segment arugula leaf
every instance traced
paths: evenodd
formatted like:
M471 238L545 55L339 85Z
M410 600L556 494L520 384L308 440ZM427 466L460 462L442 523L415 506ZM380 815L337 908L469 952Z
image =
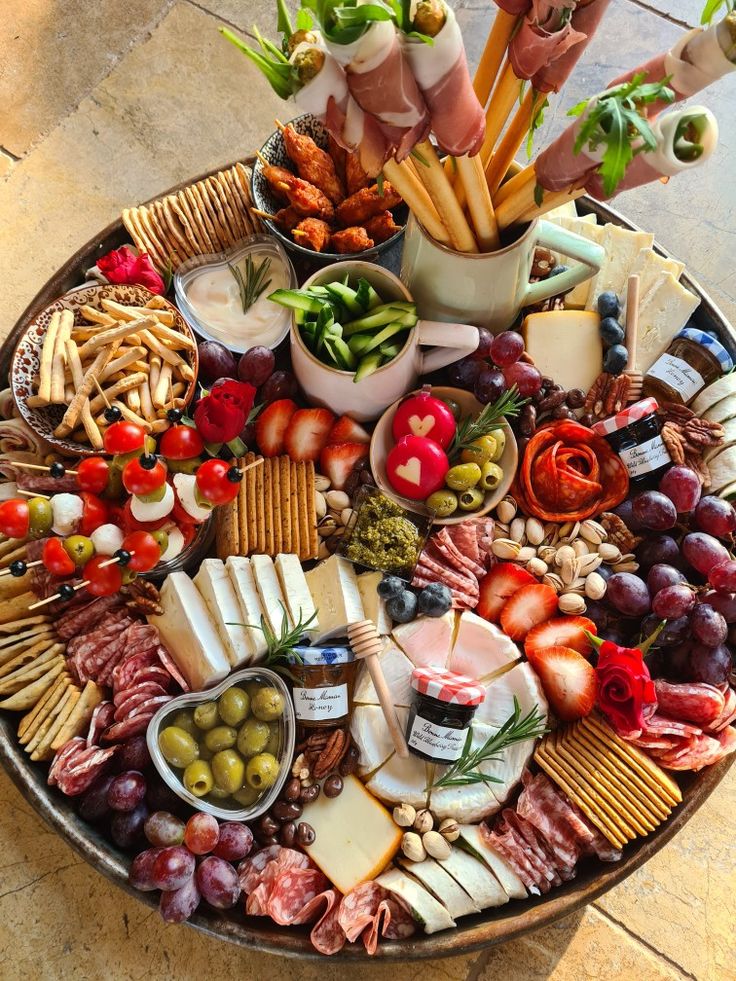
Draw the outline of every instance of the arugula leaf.
M261 38L258 39L263 51L258 51L252 48L227 28L220 28L220 33L252 61L262 73L278 96L285 100L298 91L300 84L295 69L275 46Z
M534 189L534 201L537 207L541 207L543 201L544 195L544 188L537 182Z
M732 13L736 7L734 0L707 0L702 12L700 20L701 25L710 25L714 16L724 7L726 14Z
M367 3L359 4L359 0L303 0L303 6L314 12L325 37L336 44L349 44L361 37L373 22L395 20L396 15L393 9L381 3Z
M544 112L550 103L546 95L540 102L541 93L535 91L532 111L532 115L526 141L526 148L527 158L531 160L533 145L534 135L536 131L544 123Z

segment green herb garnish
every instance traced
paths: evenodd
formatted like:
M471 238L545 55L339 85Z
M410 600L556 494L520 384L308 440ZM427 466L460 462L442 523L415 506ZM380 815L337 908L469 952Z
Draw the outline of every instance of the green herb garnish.
M507 418L517 416L522 408L529 400L520 396L516 384L502 394L496 402L487 404L476 418L467 417L458 423L455 435L447 453L451 459L478 439L488 434L499 427Z
M477 783L502 783L499 779L477 769L485 762L498 761L502 752L511 745L543 736L548 730L538 706L534 706L525 717L521 718L521 710L518 700L514 696L514 712L497 732L491 736L477 749L472 749L473 729L469 728L461 757L454 763L435 781L426 790L465 786Z
M526 148L527 158L531 160L535 132L544 123L544 112L549 104L548 98L541 93L535 91L533 100L532 111L532 115L528 131L526 143Z
M702 12L700 20L701 25L710 25L714 16L724 7L726 14L732 13L736 8L735 0L707 0Z
M315 14L324 35L329 41L338 44L349 44L361 37L374 22L393 20L395 15L389 8L380 3L363 3L359 5L359 0L303 0L302 6Z
M606 195L612 195L625 174L627 167L637 153L656 150L657 141L648 120L641 114L641 107L657 101L671 103L674 99L674 91L666 85L669 78L658 82L644 83L645 73L638 73L631 80L600 93L591 107L590 100L584 100L567 112L569 116L584 116L572 150L578 155L585 147L594 152L603 144L605 149L602 161L598 169ZM638 137L641 141L636 147L633 141Z
M294 650L304 634L317 616L316 610L306 621L302 621L301 608L299 619L292 629L289 625L289 618L283 602L279 601L282 611L282 621L279 634L275 633L263 615L260 619L260 625L236 623L227 624L262 630L267 646L267 650L264 663L267 667L284 661L293 660L302 664L302 659Z
M265 258L260 266L256 266L250 253L245 259L245 275L239 266L228 263L228 267L238 284L243 311L246 314L250 308L271 283L271 279L266 280L272 261L270 257Z
M301 88L302 84L297 67L291 64L283 53L271 42L265 39L256 31L256 35L261 51L252 48L230 30L226 28L220 28L220 33L232 43L256 65L279 97L286 100Z

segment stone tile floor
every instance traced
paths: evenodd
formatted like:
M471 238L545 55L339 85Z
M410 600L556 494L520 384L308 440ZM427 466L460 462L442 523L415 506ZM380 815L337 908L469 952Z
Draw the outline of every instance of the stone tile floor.
M265 30L273 29L272 5L261 0L95 0L3 0L0 43L0 340L47 277L75 250L129 205L149 198L177 182L258 148L284 108L245 60L216 34L221 22L246 31L256 19ZM736 772L732 772L683 832L649 863L586 910L532 936L486 952L424 965L341 967L324 962L318 966L243 951L184 929L166 928L155 915L94 872L34 814L4 773L0 773L0 976L4 978L195 978L203 975L300 978L427 977L432 981L610 978L641 981L682 978L716 981L734 978L733 873L736 857L730 825L736 802ZM686 182L632 192L615 203L682 259L731 319L736 319L736 275L731 258L736 250L736 184L730 151L736 146L736 76L729 77L703 99L719 116L722 143L714 159ZM564 127L566 109L631 65L668 46L683 28L698 24L701 5L693 0L614 0L602 28L546 122L544 136ZM490 0L459 0L456 4L472 61L478 58L490 19Z

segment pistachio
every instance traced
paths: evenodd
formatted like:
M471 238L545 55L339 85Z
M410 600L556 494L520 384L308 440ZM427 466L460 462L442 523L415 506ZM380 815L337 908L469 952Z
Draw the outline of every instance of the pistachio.
M515 499L510 496L505 496L496 508L496 513L498 520L506 524L511 523L517 512L517 505Z
M602 557L596 553L581 556L578 560L579 564L579 572L581 576L586 576L590 573L594 572L602 563Z
M581 523L580 530L581 537L592 544L597 546L606 540L607 536L605 528L599 523L591 519L586 519Z
M331 483L327 477L321 474L315 474L314 481L315 490L322 493L330 489Z
M545 541L549 541L550 544L556 545L557 541L559 538L559 525L553 522L548 522L545 526Z
M536 550L533 546L527 545L521 548L517 556L516 561L523 563L526 563L536 557Z
M555 547L550 545L542 545L537 550L537 555L545 564L549 565L554 562L556 553Z
M341 511L339 518L340 522L344 527L348 526L355 512L352 508L348 507Z
M393 810L393 816L395 823L401 827L412 827L416 816L416 811L414 807L407 803L396 806Z
M615 573L622 573L627 572L631 573L636 572L639 568L639 563L634 561L627 562L621 562L613 564L613 569Z
M509 528L509 538L523 545L526 539L525 530L526 523L523 517L516 517L511 522Z
M576 555L580 558L589 554L590 550L588 543L580 537L571 543L571 545Z
M573 523L569 522L562 526L565 530L560 530L559 540L564 543L569 544L575 540L578 537L580 528L580 522Z
M509 525L505 524L501 522L496 522L494 525L492 535L493 539L495 540L508 537L509 533Z
M422 837L422 844L427 854L439 861L443 861L449 858L452 850L450 842L437 831L428 831Z
M555 565L561 567L566 560L575 560L575 553L570 545L563 545L555 551Z
M558 538L561 539L569 535L573 528L575 523L571 521L560 524L558 528Z
M318 525L318 533L323 539L334 534L337 528L337 523L332 516L326 516Z
M460 828L457 821L452 818L445 818L439 826L439 832L448 842L452 842L458 839L460 835Z
M414 830L420 834L423 834L432 830L434 826L434 820L430 810L426 809L421 809L416 813L413 825Z
M345 508L349 507L351 503L349 495L343 491L335 490L330 490L325 495L326 500L328 507L337 511L341 511Z
M491 550L494 556L501 559L510 560L516 559L521 548L519 543L510 539L500 538L493 541L491 546Z
M331 554L324 539L321 539L319 543L318 550L318 559L326 559Z
M317 520L324 518L327 512L327 504L324 495L320 492L315 492L315 509Z
M548 564L538 557L534 557L526 563L526 570L535 576L540 577L544 576L548 570Z
M578 576L579 572L579 560L575 557L573 552L573 557L565 556L560 567L560 575L565 585L570 586Z
M586 577L585 584L585 595L592 600L599 600L605 595L606 589L606 581L596 572L592 572Z
M414 832L407 832L402 836L401 849L406 858L413 862L421 862L425 860L427 856L427 852L420 836Z
M614 564L622 560L622 555L618 547L612 544L607 543L603 543L598 546L598 552L604 563Z
M629 562L636 561L636 557L634 553L629 552L622 555L620 562Z
M552 588L558 593L562 592L564 589L564 584L561 578L556 574L547 572L543 577L542 582Z
M530 545L538 546L542 543L545 537L545 531L544 526L540 521L535 518L528 518L525 524L525 528L526 538Z
M575 593L565 592L558 598L558 607L561 613L572 615L578 615L584 613L586 609L586 605L583 597Z

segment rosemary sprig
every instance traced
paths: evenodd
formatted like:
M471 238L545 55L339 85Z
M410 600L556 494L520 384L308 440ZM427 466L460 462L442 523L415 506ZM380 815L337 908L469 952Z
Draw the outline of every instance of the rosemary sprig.
M497 732L488 738L485 743L476 749L472 749L473 731L470 727L461 757L427 788L427 791L449 787L467 786L477 783L489 784L503 782L497 778L483 772L478 769L482 763L499 760L502 751L514 744L543 736L548 731L543 716L536 705L522 719L519 701L514 696L514 712Z
M506 418L517 416L522 408L529 400L520 396L516 384L502 394L496 402L487 404L476 418L467 417L457 424L455 436L449 448L448 455L451 459L476 440L486 435L503 423Z
M271 279L266 280L272 261L270 257L265 258L260 266L256 266L250 253L245 259L245 275L239 266L228 263L228 267L238 284L243 311L245 314L259 297L268 287L271 283Z
M267 646L265 665L271 666L277 663L291 659L301 663L302 658L293 650L317 615L316 611L306 621L302 621L301 610L298 622L291 629L287 612L283 602L279 601L282 611L282 621L278 635L262 615L260 625L247 625L263 631Z

